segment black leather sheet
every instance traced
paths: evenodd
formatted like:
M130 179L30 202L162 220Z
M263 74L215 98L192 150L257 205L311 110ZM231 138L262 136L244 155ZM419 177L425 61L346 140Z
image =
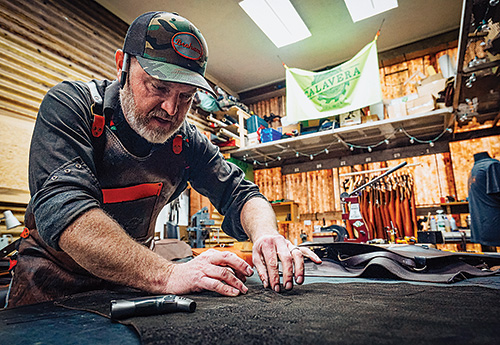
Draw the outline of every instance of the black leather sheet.
M462 287L408 284L350 283L341 284L316 283L293 287L292 291L279 294L252 283L248 294L234 298L220 296L214 293L205 293L188 296L198 302L195 313L180 313L132 318L125 321L136 328L143 344L301 344L500 344L499 328L500 294L498 290L480 287ZM102 314L108 314L110 299L137 297L138 293L123 293L98 291L79 295L57 302L61 306L95 311ZM102 322L113 322L104 318Z
M372 278L400 279L410 281L444 283L452 283L474 277L485 277L500 274L500 256L468 253L454 253L416 246L398 246L394 248L384 248L376 246L362 244L342 243L318 244L310 247L322 258L323 263L318 265L310 261L306 262L305 267L306 276L315 277L330 277L353 278L359 277Z

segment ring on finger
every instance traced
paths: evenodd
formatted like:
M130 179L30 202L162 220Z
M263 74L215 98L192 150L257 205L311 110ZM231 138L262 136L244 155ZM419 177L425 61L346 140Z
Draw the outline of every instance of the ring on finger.
M294 250L299 250L300 252L300 248L298 246L294 246L290 251L291 254Z

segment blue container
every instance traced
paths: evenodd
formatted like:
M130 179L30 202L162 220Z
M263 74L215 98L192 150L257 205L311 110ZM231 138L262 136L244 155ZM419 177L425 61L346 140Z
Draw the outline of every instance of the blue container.
M261 130L261 143L263 143L277 140L281 139L282 135L283 134L279 131L272 128L266 128Z
M252 115L249 119L246 120L246 128L248 132L248 133L252 133L257 132L257 131L260 126L264 126L264 128L268 128L268 124L265 120L260 117L256 115Z

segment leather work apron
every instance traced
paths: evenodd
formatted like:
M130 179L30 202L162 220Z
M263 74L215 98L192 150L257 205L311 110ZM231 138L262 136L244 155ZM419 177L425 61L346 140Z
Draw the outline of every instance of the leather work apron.
M187 186L187 168L182 152L179 148L179 138L171 138L166 144L154 146L147 157L137 157L129 153L110 129L104 128L102 158L96 159L97 172L103 195L102 209L113 218L138 242L151 247L153 242L156 218L164 205L177 197ZM86 291L114 287L115 285L94 276L80 266L64 252L55 250L47 245L37 233L33 214L27 210L26 226L30 231L30 236L22 241L18 250L19 256L9 294L8 307L51 300L64 296ZM185 146L189 143L182 141Z

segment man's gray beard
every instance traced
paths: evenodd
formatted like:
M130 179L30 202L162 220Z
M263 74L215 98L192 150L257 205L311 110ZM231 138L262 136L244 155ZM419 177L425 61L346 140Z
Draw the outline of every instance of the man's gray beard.
M181 126L182 122L175 128L171 130L167 130L160 127L153 129L147 127L149 120L159 111L155 110L150 112L145 116L138 115L139 113L137 109L133 93L127 82L122 90L120 88L120 96L121 106L126 120L131 128L138 134L150 143L159 144L166 142Z

